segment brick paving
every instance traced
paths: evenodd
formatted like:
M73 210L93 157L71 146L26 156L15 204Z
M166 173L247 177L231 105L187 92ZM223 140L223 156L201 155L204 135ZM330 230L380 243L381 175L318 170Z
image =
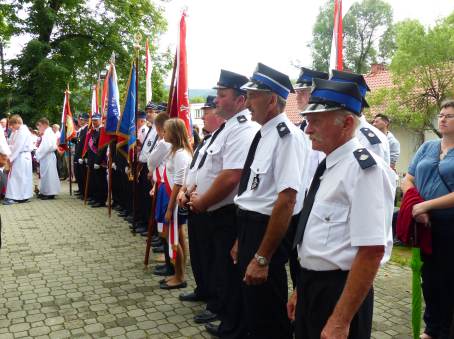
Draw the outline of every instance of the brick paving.
M179 302L178 297L181 290L165 291L159 289L159 277L153 276L149 270L144 270L143 261L145 245L144 238L130 233L127 223L113 213L109 220L106 209L85 207L79 199L68 196L68 187L64 183L63 192L56 200L50 201L33 200L28 203L0 207L3 226L3 247L0 251L0 339L21 338L210 338L202 326L197 325L192 321L193 315L204 308L200 303ZM375 287L375 306L373 338L410 338L410 271L395 264L389 264L380 271ZM188 275L189 291L193 286L193 279L189 267ZM155 264L152 258L150 268Z

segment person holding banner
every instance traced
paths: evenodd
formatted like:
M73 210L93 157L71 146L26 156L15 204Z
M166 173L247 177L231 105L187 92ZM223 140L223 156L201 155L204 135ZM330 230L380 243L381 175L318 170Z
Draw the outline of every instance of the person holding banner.
M54 199L55 195L59 194L60 190L60 182L57 169L57 162L55 152L57 149L57 140L55 139L55 135L49 125L49 120L46 118L42 118L37 121L37 126L41 136L41 140L35 154L36 159L39 163L39 168L40 178L38 199L45 200Z
M75 149L73 161L74 163L74 173L78 187L78 190L74 193L84 198L85 185L86 167L83 160L83 152L86 138L88 130L88 125L87 125L89 117L88 113L84 113L79 115L78 119L80 128L77 132L76 137Z
M184 122L178 118L173 118L166 121L164 127L164 137L165 141L171 144L171 149L170 154L166 161L163 179L166 192L170 196L165 215L165 222L167 230L167 240L169 244L169 251L174 262L175 274L160 284L160 289L171 289L184 288L188 285L185 280L185 265L187 255L184 250L186 237L182 225L186 224L187 214L185 215L182 210L179 210L176 201L178 192L184 183L185 171L192 158L192 150Z
M12 131L10 139L11 155L9 156L10 170L6 192L3 204L8 205L25 202L32 197L33 193L32 160L31 156L32 144L31 134L27 126L23 123L22 118L16 114L9 119L9 126Z
M100 149L98 148L99 136L100 138L101 114L96 114L92 116L93 129L88 142L88 165L92 174L90 176L90 189L93 194L93 199L90 205L95 208L100 207L104 207L107 197L106 159L106 148Z

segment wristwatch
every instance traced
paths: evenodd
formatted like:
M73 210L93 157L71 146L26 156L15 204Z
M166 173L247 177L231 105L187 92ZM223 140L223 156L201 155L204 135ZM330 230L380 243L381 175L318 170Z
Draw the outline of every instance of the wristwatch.
M259 255L256 253L254 256L255 259L259 265L260 266L267 266L268 264L268 262L267 258L264 257Z

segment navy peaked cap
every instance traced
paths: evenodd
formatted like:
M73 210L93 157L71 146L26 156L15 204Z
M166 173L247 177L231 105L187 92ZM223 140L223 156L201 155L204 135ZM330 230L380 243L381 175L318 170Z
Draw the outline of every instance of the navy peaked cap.
M287 99L289 93L295 93L289 77L285 74L271 68L259 62L251 78L251 81L244 85L243 89L247 90L264 91L270 91L275 93L284 99Z
M366 100L365 98L367 90L368 91L370 91L370 89L366 82L364 77L360 74L353 73L342 71L336 70L332 70L332 75L330 79L331 80L341 82L348 82L355 83L357 84L361 94L363 98L363 107L369 107L369 105Z
M358 116L361 116L362 106L362 97L357 84L348 82L339 82L330 80L314 79L314 86L309 100L309 104L306 109L302 113L303 115L321 112L334 111L344 109Z
M216 86L212 88L215 89L223 89L228 88L235 89L241 91L242 91L241 87L250 80L245 76L240 74L225 70L221 69L220 76Z
M312 86L313 79L316 78L327 80L328 80L329 76L329 74L325 72L317 71L302 67L298 78L296 82L295 89L311 88L310 87Z
M205 103L202 107L202 109L205 108L216 108L216 105L214 101L216 97L217 96L208 95L210 96L207 96Z
M97 113L98 114L93 114L91 119L94 120L101 120L102 118L101 114Z
M146 119L146 113L143 111L139 111L137 115L137 118L140 119Z

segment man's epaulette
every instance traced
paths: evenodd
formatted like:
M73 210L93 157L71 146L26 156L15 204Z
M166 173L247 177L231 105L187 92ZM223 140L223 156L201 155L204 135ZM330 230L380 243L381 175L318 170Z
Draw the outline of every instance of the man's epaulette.
M381 141L377 135L371 130L368 128L364 127L360 129L360 130L372 145L378 144L382 142Z
M239 115L237 118L237 119L239 123L243 123L247 121L247 120L246 116L242 115Z
M354 155L359 164L362 169L366 169L375 165L376 165L376 161L375 160L366 148L361 148L354 151Z
M281 122L276 126L278 133L281 138L290 133L290 131L285 122Z

